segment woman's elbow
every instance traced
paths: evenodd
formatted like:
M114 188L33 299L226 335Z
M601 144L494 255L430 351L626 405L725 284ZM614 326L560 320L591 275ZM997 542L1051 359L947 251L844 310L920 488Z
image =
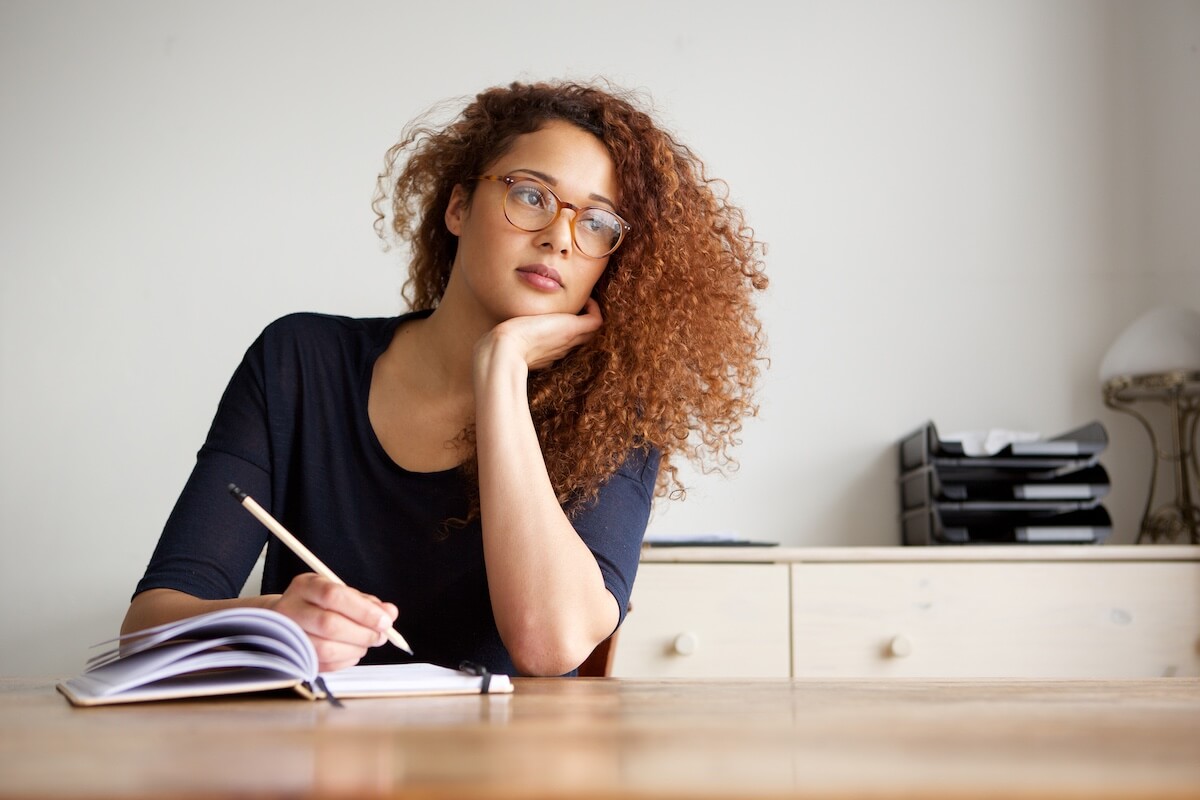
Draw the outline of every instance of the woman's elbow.
M508 646L509 653L517 672L521 675L541 677L561 676L574 670L588 657L595 645L577 636L559 636L538 632L515 636Z

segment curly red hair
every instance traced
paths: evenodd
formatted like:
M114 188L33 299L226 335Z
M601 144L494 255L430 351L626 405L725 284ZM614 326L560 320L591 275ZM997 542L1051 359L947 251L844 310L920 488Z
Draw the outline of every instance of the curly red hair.
M403 295L412 308L434 308L445 292L458 241L446 228L443 215L456 184L473 193L477 177L509 149L517 137L560 119L597 135L614 160L622 214L633 227L599 279L594 292L606 321L595 337L550 368L530 374L530 407L550 478L561 502L589 500L633 448L657 447L662 454L657 495L683 496L676 465L681 455L708 471L728 466L744 418L758 413L753 394L766 341L752 301L754 291L766 289L761 246L740 209L729 202L725 183L706 177L703 163L644 112L631 94L612 87L565 82L508 85L482 91L444 128L419 118L387 152L374 203L377 233L387 240L385 204L390 204L390 231L411 246L412 260Z

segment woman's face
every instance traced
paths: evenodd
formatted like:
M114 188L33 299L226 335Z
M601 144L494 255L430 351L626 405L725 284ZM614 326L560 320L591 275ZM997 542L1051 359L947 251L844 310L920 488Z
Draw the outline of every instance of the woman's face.
M553 224L535 233L523 230L507 221L503 203L508 186L504 181L479 180L469 204L463 187L456 187L444 217L449 231L460 238L450 281L458 279L493 324L515 316L580 311L607 264L609 257L595 258L581 253L572 237L571 224L576 212L564 207ZM550 188L561 201L581 208L596 206L619 213L615 165L605 146L592 134L564 121L552 121L536 131L518 137L509 151L486 168L485 175L532 178Z

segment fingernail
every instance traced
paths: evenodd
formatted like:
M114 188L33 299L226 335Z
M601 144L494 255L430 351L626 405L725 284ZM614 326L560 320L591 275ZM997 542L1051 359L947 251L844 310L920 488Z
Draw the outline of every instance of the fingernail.
M379 627L381 631L385 631L391 624L389 617L385 614L380 614L378 627Z

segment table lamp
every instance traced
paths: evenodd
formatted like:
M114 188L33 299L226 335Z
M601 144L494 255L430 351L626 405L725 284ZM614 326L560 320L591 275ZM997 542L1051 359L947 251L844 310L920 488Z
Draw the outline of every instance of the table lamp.
M1196 444L1197 423L1200 418L1200 313L1190 309L1161 306L1136 319L1115 341L1102 360L1100 377L1105 405L1137 418L1149 434L1152 451L1150 486L1137 538L1138 543L1200 542L1200 470L1197 465ZM1174 487L1174 501L1154 507L1160 460L1171 464ZM1151 420L1151 407L1165 405L1170 426L1170 448L1161 447Z

